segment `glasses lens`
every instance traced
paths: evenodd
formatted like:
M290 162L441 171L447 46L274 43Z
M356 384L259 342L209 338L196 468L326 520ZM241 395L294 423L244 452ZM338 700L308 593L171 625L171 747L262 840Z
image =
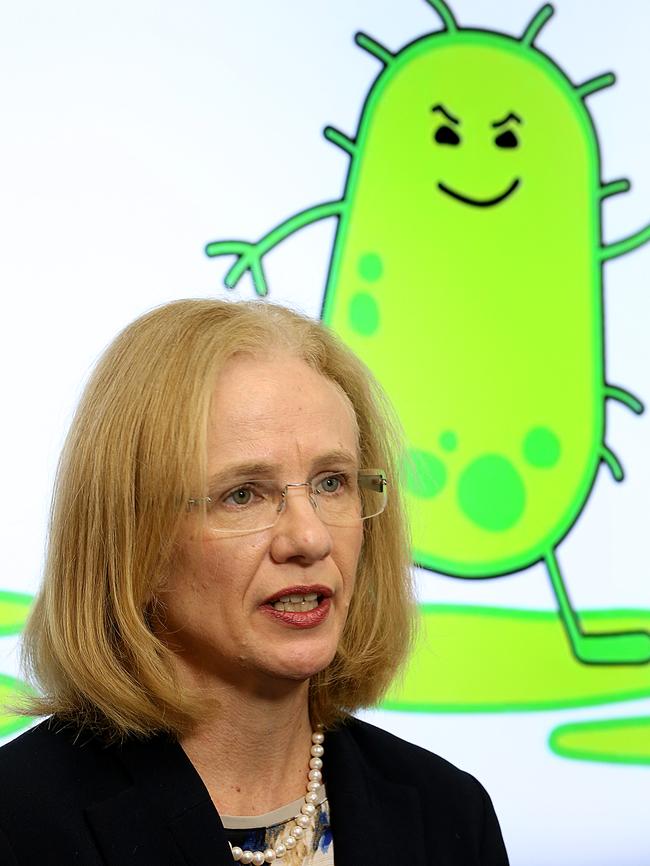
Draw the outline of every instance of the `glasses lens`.
M251 482L231 490L225 495L212 497L208 503L206 511L209 523L215 531L233 533L248 532L272 526L277 519L279 511L280 494L273 485L263 482Z
M382 472L370 471L358 474L357 484L343 485L337 475L320 482L317 488L316 506L323 521L330 525L350 526L379 514L386 508L386 478Z
M351 526L381 513L386 506L386 478L383 472L376 470L368 470L359 474L356 483L342 475L326 475L312 482L310 491L308 483L290 486L303 487L316 511L323 522L333 526ZM233 534L254 532L274 526L285 506L281 490L267 482L248 482L224 495L208 497L204 500L194 500L194 504L205 503L205 515L211 528L217 532Z

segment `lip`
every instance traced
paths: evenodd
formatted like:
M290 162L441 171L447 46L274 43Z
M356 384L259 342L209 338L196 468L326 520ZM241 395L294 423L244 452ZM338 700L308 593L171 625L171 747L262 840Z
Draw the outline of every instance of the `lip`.
M293 585L282 589L275 593L264 601L262 605L271 605L285 596L292 595L304 595L310 593L315 593L325 599L329 599L333 595L333 591L328 587L324 585Z
M474 199L457 192L448 187L440 181L437 187L443 192L453 198L463 203L477 207L489 207L497 204L503 201L515 191L519 186L521 182L517 177L506 190L502 194L490 199Z
M331 608L331 602L329 597L322 599L318 606L312 610L303 612L293 611L278 611L269 604L262 605L261 609L265 614L272 617L276 620L289 627L297 629L308 629L316 627L326 620Z

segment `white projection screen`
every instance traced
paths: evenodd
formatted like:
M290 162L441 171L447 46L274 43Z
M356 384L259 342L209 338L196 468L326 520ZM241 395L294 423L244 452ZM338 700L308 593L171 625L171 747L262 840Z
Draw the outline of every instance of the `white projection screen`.
M452 761L480 778L494 799L513 866L648 866L650 862L650 567L650 417L640 404L650 404L650 219L649 6L636 0L557 0L552 18L532 0L453 0L445 15L424 0L263 0L93 3L25 0L3 6L0 34L3 134L1 217L3 464L0 576L0 699L17 688L19 632L41 576L50 495L59 451L83 384L100 353L122 327L151 307L182 297L271 300L327 320L375 371L397 404L412 450L407 476L422 624L420 642L403 680L367 719ZM246 271L233 290L223 280L237 260L219 241L259 241L278 225L277 244L264 258L265 286ZM0 740L16 736L26 723L0 715ZM574 373L585 388L571 391Z

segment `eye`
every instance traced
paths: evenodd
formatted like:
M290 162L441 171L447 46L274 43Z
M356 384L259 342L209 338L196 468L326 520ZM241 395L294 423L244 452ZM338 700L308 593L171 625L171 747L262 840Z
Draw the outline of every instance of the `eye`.
M324 494L334 494L342 492L345 485L345 477L339 473L335 475L329 475L317 481L314 485L318 492Z
M443 125L437 129L434 136L434 140L439 144L448 145L459 145L461 140L459 136L450 126Z
M222 500L225 505L230 506L248 506L253 500L254 492L250 487L242 486L228 493Z
M519 141L515 133L511 130L506 130L498 135L495 140L496 147L505 148L515 148L519 146Z

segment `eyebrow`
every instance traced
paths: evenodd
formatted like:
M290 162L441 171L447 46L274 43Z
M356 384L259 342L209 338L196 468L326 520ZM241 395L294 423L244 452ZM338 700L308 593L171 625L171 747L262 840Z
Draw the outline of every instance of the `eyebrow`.
M246 462L228 465L210 477L209 482L210 486L217 486L226 481L247 477L270 479L277 475L277 465L258 461ZM347 450L337 449L318 456L312 462L312 471L317 472L321 469L331 465L342 464L346 466L358 466L358 460L356 456Z
M515 112L510 112L505 118L499 121L494 122L490 125L494 128L497 128L504 125L510 121L514 121L522 125L523 121Z
M447 111L442 104L437 104L431 108L431 112L439 111L451 122L458 125L460 124L460 120L456 118Z

